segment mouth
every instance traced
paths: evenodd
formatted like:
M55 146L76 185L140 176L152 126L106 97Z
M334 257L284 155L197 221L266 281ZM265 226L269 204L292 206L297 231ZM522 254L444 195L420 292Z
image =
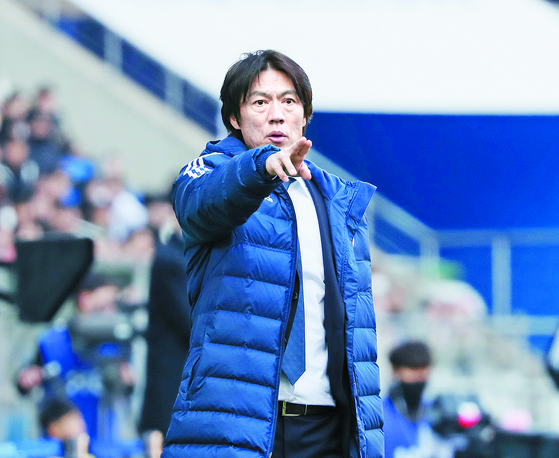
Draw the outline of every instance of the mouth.
M275 131L268 134L268 137L272 142L277 143L281 143L286 137L287 136L283 133L278 131Z

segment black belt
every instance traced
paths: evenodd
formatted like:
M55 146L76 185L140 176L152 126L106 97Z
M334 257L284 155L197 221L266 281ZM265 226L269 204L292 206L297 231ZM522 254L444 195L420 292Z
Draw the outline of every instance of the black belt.
M308 405L296 404L285 401L279 401L279 414L283 416L299 416L310 415L327 414L331 413L335 410L335 406L313 405Z

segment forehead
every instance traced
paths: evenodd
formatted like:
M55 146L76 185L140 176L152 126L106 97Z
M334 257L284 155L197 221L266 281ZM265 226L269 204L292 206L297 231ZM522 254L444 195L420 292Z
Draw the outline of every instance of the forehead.
M256 92L267 92L273 90L289 91L296 92L294 85L290 77L284 73L274 69L266 69L259 73L251 84L247 95L249 96Z
M428 378L430 373L430 369L429 365L424 367L417 368L405 367L399 367L393 371L399 376L402 381L409 383L419 382L426 381Z

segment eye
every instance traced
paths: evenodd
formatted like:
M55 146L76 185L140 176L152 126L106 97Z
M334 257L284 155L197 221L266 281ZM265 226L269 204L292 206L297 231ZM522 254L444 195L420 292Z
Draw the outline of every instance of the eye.
M295 102L295 100L291 98L289 98L285 100L285 103L288 105L294 104Z
M265 105L265 101L261 99L260 100L256 100L254 103L255 105L260 107Z

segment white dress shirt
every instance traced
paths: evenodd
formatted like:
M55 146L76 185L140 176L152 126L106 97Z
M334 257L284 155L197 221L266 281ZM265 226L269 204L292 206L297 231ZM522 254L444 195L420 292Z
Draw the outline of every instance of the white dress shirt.
M324 297L325 293L323 257L319 225L314 203L307 187L302 178L297 178L287 189L295 209L302 268L302 282L305 323L305 348L306 370L293 386L282 371L279 392L279 400L300 404L315 405L336 405L330 390L329 379L326 372L328 359L328 355L325 336L324 317Z

